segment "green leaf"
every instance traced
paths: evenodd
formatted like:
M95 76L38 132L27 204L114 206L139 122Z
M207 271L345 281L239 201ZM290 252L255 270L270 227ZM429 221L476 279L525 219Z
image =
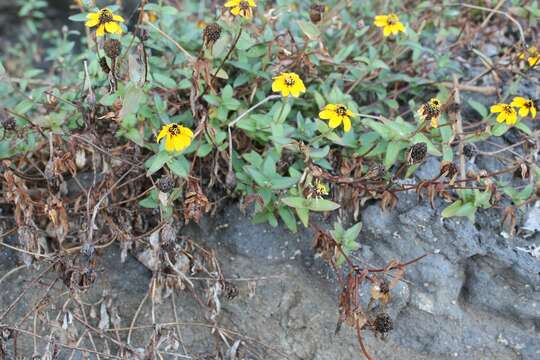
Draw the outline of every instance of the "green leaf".
M389 143L385 154L384 165L387 170L396 162L401 151L405 146L404 142L399 141L395 141Z
M491 129L491 134L494 136L501 136L505 134L510 128L509 126L504 123L496 123Z
M291 207L295 208L308 209L310 205L309 199L306 199L302 197L286 197L281 199L282 202L288 206Z
M79 22L85 22L87 19L88 21L87 14L88 13L81 13L73 15L68 18L70 21Z
M145 164L148 169L147 174L147 176L149 176L160 170L169 159L170 158L170 154L164 151L161 151L146 161Z
M461 206L462 204L462 200L456 200L456 201L444 209L441 214L442 218L447 218L455 216L455 215Z
M313 211L332 211L337 209L340 208L340 205L332 201L324 199L320 199L317 198L313 199L309 199L309 203L308 208Z
M299 218L303 224L306 228L309 226L309 209L303 208L295 208L295 210Z
M524 123L521 121L520 121L514 125L518 129L519 129L526 134L530 136L534 135L533 134L532 130Z
M189 174L190 165L189 161L183 156L182 155L172 158L170 158L167 162L167 164L170 170L177 176L179 176L183 178L187 178Z
M489 114L487 108L481 103L472 99L469 99L468 102L471 107L479 113L482 117L482 118L486 118L488 115Z
M293 233L297 233L297 228L296 219L293 213L290 209L290 208L284 206L280 206L278 209L278 214L279 212L280 217L286 225Z
M309 22L302 20L297 20L297 22L300 27L302 31L310 40L314 40L318 38L320 36L320 32L318 28L311 22Z

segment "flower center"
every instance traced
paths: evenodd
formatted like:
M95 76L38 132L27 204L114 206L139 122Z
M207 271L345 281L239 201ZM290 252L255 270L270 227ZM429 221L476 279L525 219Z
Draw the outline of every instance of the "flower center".
M398 22L398 18L394 15L389 15L387 19L387 24L389 25L393 25Z
M99 23L102 24L103 24L114 21L113 20L113 13L108 9L104 9L100 11L99 16Z
M513 110L511 106L509 105L505 105L503 111L507 114L511 114Z
M345 116L347 112L347 108L346 107L341 105L336 108L336 113L341 116Z
M524 107L528 108L528 109L532 108L533 104L532 101L528 101L524 103Z
M295 80L291 77L286 77L284 81L287 86L291 87L295 84Z
M180 128L177 124L173 124L168 130L170 135L175 136L180 134Z
M249 3L248 1L240 1L239 6L240 8L244 10L248 10L250 8Z

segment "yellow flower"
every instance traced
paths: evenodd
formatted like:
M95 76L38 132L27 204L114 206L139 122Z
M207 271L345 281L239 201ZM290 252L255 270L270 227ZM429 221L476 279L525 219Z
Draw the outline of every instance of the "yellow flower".
M105 8L93 13L89 13L87 16L87 20L85 24L88 27L93 27L97 26L96 36L100 37L105 35L105 33L122 34L123 30L119 23L125 21L121 16L113 14L112 11L107 8Z
M281 92L282 96L289 96L290 93L294 97L299 97L301 92L302 93L306 91L304 84L300 77L295 73L281 73L279 76L275 77L272 86L272 92Z
M540 64L540 51L535 47L531 47L526 50L519 55L519 57L522 60L528 59L527 60L530 67L534 67Z
M423 121L430 121L431 127L436 128L438 127L438 121L441 114L441 102L436 98L432 98L426 103L421 106L417 113Z
M318 178L315 183L315 185L313 189L313 194L314 192L315 197L320 198L329 194L329 190L328 186L323 183L322 184Z
M505 122L509 125L514 125L517 121L517 114L516 110L510 105L501 103L499 104L492 105L490 109L491 113L500 113L497 117L497 121L500 123Z
M256 4L254 0L243 0L245 1L237 0L230 0L225 3L224 6L227 7L231 8L230 10L233 15L237 16L239 15L246 18L251 18L252 16L252 8L256 7Z
M343 122L343 127L345 132L350 131L351 127L351 122L350 118L353 114L351 110L344 105L340 104L327 104L323 110L318 114L321 119L329 120L329 127L333 129L339 127Z
M400 32L405 32L405 27L400 21L396 14L390 14L386 15L380 15L375 17L374 25L378 27L383 27L383 33L385 37L392 35L396 35Z
M519 115L523 117L529 116L528 115L530 111L531 114L531 118L535 119L536 115L536 110L537 112L534 102L530 99L526 99L522 97L514 97L513 102L512 100L511 106L519 108Z
M165 137L165 150L169 152L176 151L181 151L188 147L191 143L193 137L193 133L190 129L174 123L163 126L159 134L156 139L156 142L160 142L161 138Z

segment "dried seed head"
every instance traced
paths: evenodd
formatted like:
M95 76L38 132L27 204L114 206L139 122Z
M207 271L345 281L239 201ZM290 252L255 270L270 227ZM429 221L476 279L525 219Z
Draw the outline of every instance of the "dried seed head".
M160 234L162 243L167 244L174 244L176 240L176 231L174 227L171 223L166 223L161 230Z
M3 118L1 122L2 127L7 131L12 131L16 129L16 122L14 118L10 116L6 116L8 117Z
M411 165L420 163L425 160L427 153L427 144L425 143L415 143L410 149L407 158L407 162Z
M478 153L478 150L476 146L472 143L468 143L464 145L463 150L463 154L466 158L471 159Z
M122 48L120 41L116 39L107 39L104 44L104 49L105 53L109 58L114 59L118 57L120 55Z
M216 23L213 23L206 26L203 32L203 37L204 45L211 48L214 43L218 40L220 39L222 29L220 25Z
M310 14L310 19L313 23L317 23L321 21L323 15L325 10L325 6L319 3L311 4L309 16Z
M368 180L380 180L384 175L386 170L385 169L384 165L383 165L379 163L374 163L369 167L365 177Z
M161 192L168 193L174 188L175 184L175 181L172 176L164 175L156 182L156 186Z
M101 57L99 61L100 66L103 72L107 74L109 74L111 70L107 62L106 57Z
M231 300L232 300L238 296L239 292L238 288L233 283L226 281L225 281L223 285L223 289L222 290L224 295L226 299Z
M385 334L393 330L393 322L389 315L386 313L380 313L382 314L378 314L373 323L374 328L378 333Z
M450 179L452 179L457 175L458 171L456 165L452 162L447 161L449 162L444 162L441 164L440 175L440 176L444 176Z

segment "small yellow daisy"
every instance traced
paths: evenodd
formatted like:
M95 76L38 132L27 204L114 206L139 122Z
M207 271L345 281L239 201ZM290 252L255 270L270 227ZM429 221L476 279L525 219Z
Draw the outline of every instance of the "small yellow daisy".
M165 137L165 150L169 152L177 151L178 152L183 150L191 144L193 136L193 132L188 128L175 123L169 124L163 126L155 141L159 143L162 138Z
M491 113L499 113L497 120L499 123L506 122L507 125L514 125L517 121L517 113L515 109L510 105L501 103L493 105L490 109Z
M383 33L385 37L392 35L396 35L400 32L405 32L405 27L400 21L396 14L390 14L386 15L380 15L375 17L374 25L378 27L383 27Z
M351 127L351 122L350 118L353 114L352 111L342 104L327 104L323 110L318 114L321 119L329 120L329 127L333 129L336 128L342 124L345 132L350 131Z
M299 97L301 93L305 93L306 89L302 80L296 73L291 72L289 73L281 73L279 76L275 77L272 86L272 92L281 92L282 96L286 97L290 94L294 97Z
M522 52L519 56L519 59L524 60L526 59L530 67L534 67L538 65L540 65L540 51L535 47L529 47L526 51Z
M86 26L91 28L97 26L96 35L98 37L104 36L106 32L107 33L118 34L122 34L123 30L120 24L126 21L120 16L113 14L111 10L107 8L105 8L93 13L89 13L87 16Z
M524 117L528 116L529 112L531 113L531 118L535 119L537 110L534 103L532 99L526 99L522 97L514 97L513 102L512 100L511 106L519 108L519 116Z
M254 0L230 0L224 4L225 7L229 7L232 14L236 16L240 15L241 16L247 18L251 18L253 14L252 8L256 7L256 4Z

